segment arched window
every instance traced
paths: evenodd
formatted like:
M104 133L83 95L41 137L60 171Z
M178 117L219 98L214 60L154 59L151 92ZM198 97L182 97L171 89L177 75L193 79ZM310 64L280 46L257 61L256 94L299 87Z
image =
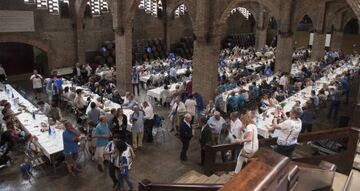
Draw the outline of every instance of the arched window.
M65 4L69 5L69 1L71 0L24 0L24 3L27 4L36 4L36 7L39 9L48 9L49 13L55 15L60 15L60 4ZM91 11L92 15L96 16L100 16L102 13L106 13L109 12L109 8L108 4L106 0L90 0L86 3L91 6Z
M249 19L250 15L251 15L250 10L249 12L246 8L242 7L238 7L236 8L235 8L230 11L230 15L237 14L235 13L240 13L247 19Z
M186 14L187 10L187 6L186 8L185 4L181 4L180 6L176 8L174 13L175 19L181 17L181 16Z
M109 11L109 7L107 2L105 1L107 0L91 0L87 2L88 6L89 4L91 8L91 12L92 16L99 16L103 13L108 13Z
M155 17L158 17L159 12L163 10L162 1L160 0L141 0L138 7L140 9L142 9L146 12L144 13L150 14Z

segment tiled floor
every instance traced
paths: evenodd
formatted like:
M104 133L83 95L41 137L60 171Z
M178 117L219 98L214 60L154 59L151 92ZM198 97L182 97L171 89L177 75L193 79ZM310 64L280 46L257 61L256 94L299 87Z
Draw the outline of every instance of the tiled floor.
M24 156L19 145L19 150L13 153L16 164L9 168L0 169L0 191L45 190L57 191L74 190L111 190L113 184L107 174L107 170L102 173L96 170L96 165L94 161L89 161L82 163L83 167L83 172L74 177L68 175L64 165L60 166L55 174L50 166L43 166L44 170L34 170L34 176L29 180L23 178L18 167L24 160ZM165 142L160 144L145 144L144 147L136 152L136 158L131 173L131 178L135 184L144 179L148 179L154 182L159 182L168 183L172 182L185 173L191 170L196 170L201 173L203 168L199 165L200 159L200 148L196 137L192 139L189 151L189 161L184 163L179 160L181 145L180 141L174 135L170 133L166 135ZM322 127L331 128L336 126L335 122L325 119L326 110L322 110L314 126L314 130L318 130L318 127ZM17 80L15 84L22 89L29 90L31 86L30 82L26 80ZM348 106L342 105L340 115L348 115L352 114L352 106ZM155 109L164 116L167 116L167 109ZM355 99L356 91L354 90L351 97L352 104ZM163 125L169 129L169 122L165 121ZM137 100L143 100L145 97L138 97ZM358 84L353 84L353 87L359 87Z

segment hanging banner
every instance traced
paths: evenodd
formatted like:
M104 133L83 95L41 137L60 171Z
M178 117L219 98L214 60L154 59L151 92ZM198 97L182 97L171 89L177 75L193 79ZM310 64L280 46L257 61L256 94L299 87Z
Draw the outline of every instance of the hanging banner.
M35 30L34 19L34 15L33 11L18 11L0 10L0 32L34 32Z

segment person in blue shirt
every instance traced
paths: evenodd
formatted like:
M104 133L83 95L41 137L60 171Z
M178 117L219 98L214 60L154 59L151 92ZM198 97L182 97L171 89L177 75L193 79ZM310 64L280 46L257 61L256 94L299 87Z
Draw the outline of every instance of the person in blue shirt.
M346 102L344 103L348 104L349 103L350 89L350 85L346 76L345 76L341 78L340 81L341 85L345 95L346 95Z
M237 107L238 106L237 99L237 95L236 97L235 92L231 92L230 96L227 99L227 111L230 112L236 111L238 110Z
M198 93L196 91L194 94L196 102L196 111L197 117L199 117L205 108L204 103L203 97Z
M76 163L78 158L78 143L80 140L80 132L77 131L70 122L66 122L65 125L65 130L63 133L63 145L64 149L63 152L65 156L66 163L68 171L69 171L70 175L75 176L74 171L81 172L80 168L78 168Z
M95 159L97 160L98 164L98 170L102 172L103 171L104 151L105 147L109 141L109 139L111 136L111 132L108 126L107 120L106 116L103 115L99 117L99 122L96 127L94 131L95 131L93 138L96 138L96 142Z

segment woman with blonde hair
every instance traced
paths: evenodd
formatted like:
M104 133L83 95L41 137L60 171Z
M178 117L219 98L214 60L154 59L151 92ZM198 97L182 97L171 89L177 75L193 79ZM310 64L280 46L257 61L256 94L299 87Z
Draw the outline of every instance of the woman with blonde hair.
M240 172L243 164L247 159L252 157L259 147L257 128L252 119L252 118L247 114L243 116L242 121L244 129L243 136L241 139L237 139L234 141L238 144L244 144L239 156L238 157L236 166L235 171L236 174Z

